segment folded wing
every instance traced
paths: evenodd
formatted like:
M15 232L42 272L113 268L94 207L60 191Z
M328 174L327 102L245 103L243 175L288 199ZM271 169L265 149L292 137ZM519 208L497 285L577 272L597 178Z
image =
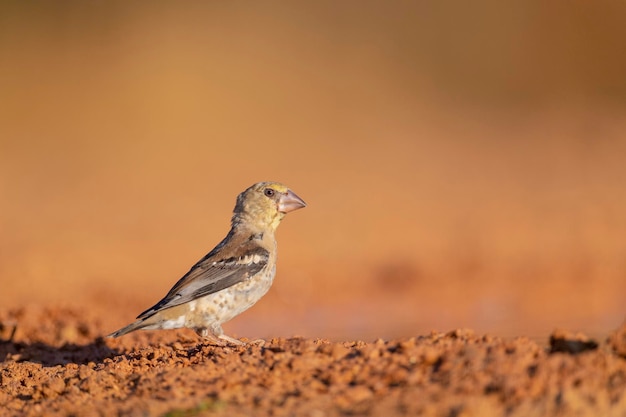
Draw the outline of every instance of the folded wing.
M181 278L163 299L149 309L140 314L137 318L142 319L148 318L158 312L196 299L219 291L246 280L261 271L269 262L269 251L261 247L257 246L245 249L240 256L235 255L224 258L216 259L214 250L193 266L188 273Z

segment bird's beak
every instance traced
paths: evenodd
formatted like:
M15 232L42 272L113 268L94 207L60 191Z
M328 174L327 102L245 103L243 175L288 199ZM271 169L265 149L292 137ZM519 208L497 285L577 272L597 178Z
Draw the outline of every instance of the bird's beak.
M278 202L278 211L283 213L287 213L301 208L306 207L306 204L303 200L290 190L288 190L287 193L283 194L280 198Z

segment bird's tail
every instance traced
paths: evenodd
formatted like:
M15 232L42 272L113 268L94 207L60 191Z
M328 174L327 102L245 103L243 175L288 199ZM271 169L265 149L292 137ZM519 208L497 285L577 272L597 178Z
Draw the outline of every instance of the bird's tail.
M146 322L146 320L142 319L128 325L114 332L107 336L107 338L116 338L124 335L128 333L148 327L151 324Z

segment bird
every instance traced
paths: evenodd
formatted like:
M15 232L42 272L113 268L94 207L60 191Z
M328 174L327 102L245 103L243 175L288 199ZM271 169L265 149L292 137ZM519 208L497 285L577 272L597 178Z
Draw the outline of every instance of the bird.
M222 328L223 324L248 309L267 293L274 280L276 271L277 245L275 234L277 227L286 214L307 206L305 202L285 185L277 182L258 182L238 195L232 217L230 230L224 239L185 274L160 301L139 315L136 321L112 333L107 337L116 338L137 330L191 328L200 336L216 345L246 345L243 341L226 335Z

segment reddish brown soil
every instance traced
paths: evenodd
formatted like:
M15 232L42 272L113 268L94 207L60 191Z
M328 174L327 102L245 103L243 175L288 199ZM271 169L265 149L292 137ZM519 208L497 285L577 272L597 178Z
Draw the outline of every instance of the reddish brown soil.
M550 349L526 338L508 340L463 330L431 334L396 340L330 342L300 338L281 338L237 348L214 347L195 340L185 331L140 332L118 340L101 339L102 325L92 313L64 308L34 308L1 312L2 340L0 344L0 404L4 415L129 415L193 416L198 415L294 415L317 416L364 415L490 416L495 415L526 416L622 416L626 414L626 325L598 345L583 335L559 331L552 333Z

